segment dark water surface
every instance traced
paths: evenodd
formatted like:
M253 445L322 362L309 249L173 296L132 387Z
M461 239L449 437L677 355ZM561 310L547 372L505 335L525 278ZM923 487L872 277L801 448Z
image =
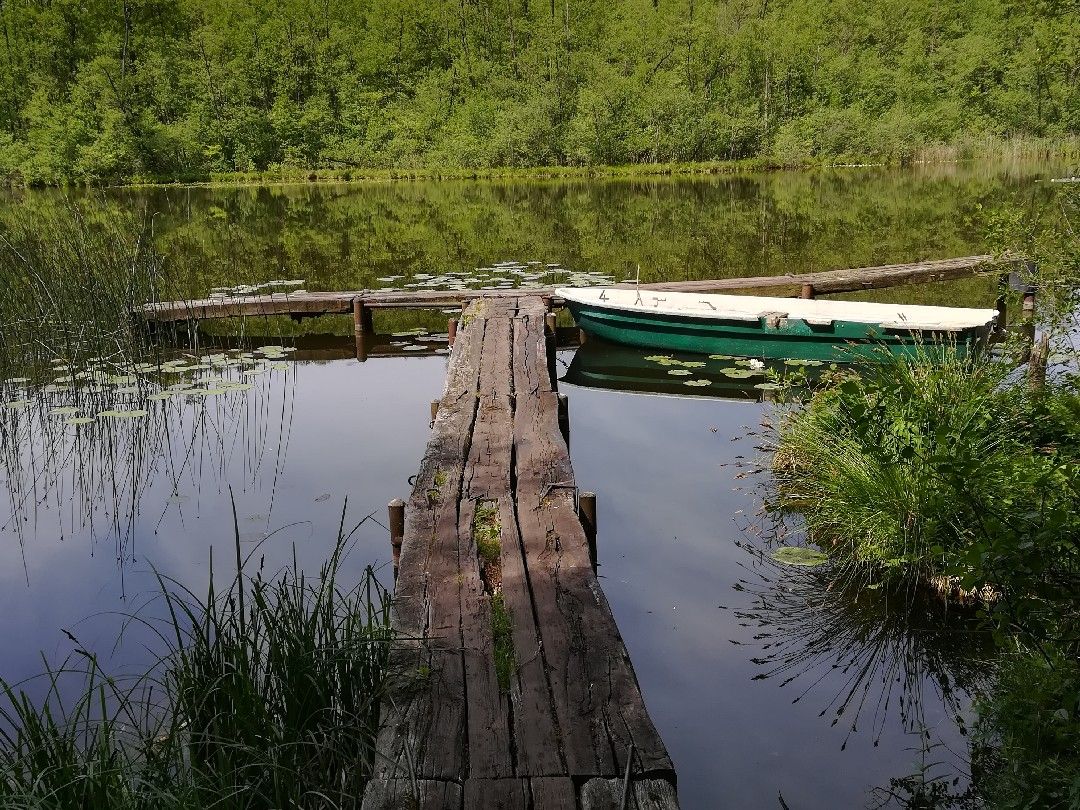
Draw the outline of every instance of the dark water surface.
M963 774L967 746L938 687L942 681L961 693L977 680L982 651L929 627L904 625L880 603L831 594L804 572L785 571L756 557L760 481L739 463L760 459L754 432L773 407L754 398L649 394L593 387L572 376L561 388L570 396L572 458L580 487L598 492L600 573L654 719L675 760L684 807L778 807L778 793L792 809L864 806L872 789L916 770L922 757L911 711L901 711L902 686L924 686L921 719L933 747L925 757ZM15 681L41 671L40 651L55 662L74 650L62 627L105 656L116 670L134 670L153 658L153 635L132 623L114 651L126 614L157 615L152 567L200 591L206 584L211 547L217 570L231 573L234 498L242 545L270 571L296 558L312 571L326 558L348 499L348 526L370 513L383 522L387 500L406 496L428 435L428 404L443 388L445 356L348 359L348 344L308 339L284 365L257 377L253 388L202 399L154 402L148 418L115 423L108 432L58 427L55 418L34 409L7 413L0 476L0 675ZM673 279L816 270L982 252L980 211L1007 198L1037 205L1049 170L954 168L907 171L861 170L682 180L108 191L105 203L155 211L155 235L188 292L278 278L303 279L308 289L403 286L458 272L465 281L501 260L552 263L573 273L622 278ZM976 282L889 293L912 301L990 305L993 286ZM388 533L371 520L358 529L349 571L389 560ZM444 316L378 315L379 331L445 324ZM56 206L62 194L17 194L5 209ZM348 318L304 323L303 332L352 330ZM788 650L792 668L776 674L767 657ZM838 717L836 696L860 694ZM574 348L560 352L561 374L572 362Z

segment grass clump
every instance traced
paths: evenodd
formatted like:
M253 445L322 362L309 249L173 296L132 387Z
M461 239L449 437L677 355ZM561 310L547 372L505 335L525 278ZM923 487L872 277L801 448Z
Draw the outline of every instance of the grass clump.
M512 618L506 606L501 591L492 597L491 603L495 669L500 688L505 694L510 691L511 678L516 668L516 656L513 643L513 634Z
M948 590L963 583L965 595L1007 582L984 564L970 559L973 548L1007 542L1016 552L1040 521L1056 525L1063 519L1073 530L1080 530L1080 493L1066 485L1080 456L1080 441L1070 421L1079 400L1073 390L1052 387L1038 394L1010 383L1010 367L985 356L966 358L950 351L933 357L896 358L834 381L811 397L808 403L782 414L775 436L774 472L781 504L802 514L810 538L861 581L902 580L935 583Z
M212 583L202 599L174 582L158 578L170 618L162 635L169 649L153 670L129 681L106 677L92 654L80 649L76 658L85 664L48 671L45 697L35 702L20 685L0 684L0 804L6 808L321 808L358 807L372 765L390 638L388 619L389 597L369 568L356 586L340 584L340 565L346 538L342 537L333 555L316 576L307 576L296 564L275 577L237 575L227 592L217 593ZM75 675L86 679L80 696L69 702L62 698L64 681Z
M473 537L482 564L486 567L498 565L500 560L501 546L501 525L499 520L497 504L491 502L482 502L477 504L473 522Z

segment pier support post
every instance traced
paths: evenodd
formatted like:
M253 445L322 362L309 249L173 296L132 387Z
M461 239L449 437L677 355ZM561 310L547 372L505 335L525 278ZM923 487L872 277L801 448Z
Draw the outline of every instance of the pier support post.
M995 306L998 314L995 332L1002 335L1005 332L1007 319L1007 301L1009 282L1009 278L1008 273L1002 273L998 275L997 290L997 296Z
M434 425L437 417L440 405L440 400L432 400L430 404L430 425Z
M580 493L579 500L579 518L588 543L590 560L595 573L598 565L597 542L596 497L594 492L589 491Z
M401 551L405 528L405 502L398 497L388 503L389 525L392 550L394 577L397 578Z
M353 299L354 331L358 334L370 334L374 333L372 311L370 307L366 306L362 298L357 297Z
M556 317L555 313L548 313L545 317L545 327L547 355L547 363L549 375L553 389L557 388L556 347Z
M564 394L558 394L558 424L565 443L569 450L570 430L568 407L568 397Z
M453 347L456 339L459 322L457 318L448 319L447 327L448 331L448 346Z
M1043 333L1037 342L1033 345L1028 363L1028 382L1032 391L1041 391L1045 386L1049 353L1049 333Z
M815 299L815 290L812 284L807 283L801 285L800 296L801 299Z

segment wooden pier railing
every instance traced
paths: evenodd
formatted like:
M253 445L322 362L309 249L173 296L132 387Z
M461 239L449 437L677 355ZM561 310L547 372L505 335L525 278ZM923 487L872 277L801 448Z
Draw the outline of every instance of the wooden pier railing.
M452 351L446 385L405 514L392 623L403 640L394 654L395 685L384 703L384 721L378 739L376 772L364 795L364 810L396 808L676 808L675 769L647 712L629 657L595 574L589 541L577 510L577 490L560 415L565 412L549 370L550 332L545 301L538 295L503 295L474 300L465 311Z
M435 309L458 307L477 298L514 297L525 294L550 300L556 307L562 304L555 296L555 288L522 290L488 289L453 291L398 291L364 290L328 292L281 293L151 303L141 307L137 313L151 323L162 323L224 318L281 315L304 317L332 314L352 314L362 328L369 332L371 310L392 308ZM994 258L989 254L908 264L829 271L814 273L641 284L644 289L693 292L757 292L768 295L813 297L814 295L883 288L905 284L960 279L998 268Z

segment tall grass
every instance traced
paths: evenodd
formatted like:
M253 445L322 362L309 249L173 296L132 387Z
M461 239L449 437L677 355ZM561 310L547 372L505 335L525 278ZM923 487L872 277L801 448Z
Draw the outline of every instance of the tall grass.
M32 376L43 371L53 359L60 358L76 367L92 357L128 358L142 353L145 326L130 317L133 307L154 299L167 280L166 260L153 246L151 217L123 212L92 201L44 210L13 206L4 211L0 224L0 275L5 293L0 298L0 376Z
M883 581L933 582L950 590L971 566L964 556L978 543L993 538L1016 537L1033 505L1055 502L1068 509L1076 493L1055 488L1053 481L1064 460L1075 455L1068 424L1059 417L1056 424L1046 400L1067 399L1067 393L1049 391L1038 397L1009 382L1010 367L984 354L975 358L938 350L910 360L898 358L870 367L816 394L808 404L782 415L775 434L774 474L781 503L802 513L809 538L843 563L845 572L865 584ZM985 583L974 583L974 592L986 594Z
M164 577L158 579L168 618L161 636L168 649L155 668L129 681L107 677L92 654L80 648L65 666L45 672L45 697L34 701L27 686L0 682L0 805L6 808L333 808L358 806L374 757L373 745L389 652L388 595L369 567L356 585L341 584L341 563L352 533L341 531L334 552L315 577L306 575L295 562L278 576L244 575L238 529L235 550L238 573L225 593L214 590L212 561L209 587L203 597ZM75 676L84 679L80 697L65 701L66 682Z

